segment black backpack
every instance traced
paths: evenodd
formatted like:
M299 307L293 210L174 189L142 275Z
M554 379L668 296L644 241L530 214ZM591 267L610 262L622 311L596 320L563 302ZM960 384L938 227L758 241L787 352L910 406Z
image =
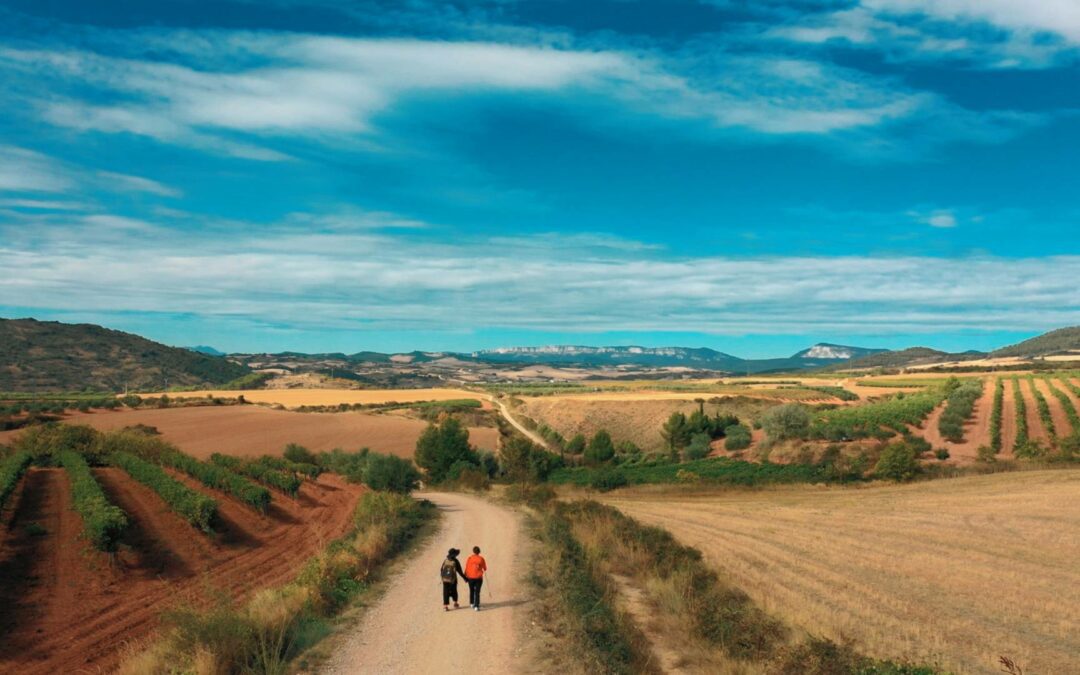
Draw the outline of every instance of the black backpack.
M456 580L456 563L454 559L447 558L443 563L441 567L441 578L444 583L454 583Z

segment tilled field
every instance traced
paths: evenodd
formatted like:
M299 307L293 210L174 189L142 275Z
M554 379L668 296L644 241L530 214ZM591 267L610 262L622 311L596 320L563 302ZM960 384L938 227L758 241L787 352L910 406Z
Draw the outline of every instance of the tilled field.
M1080 672L1080 520L1080 470L1007 473L887 487L837 488L801 487L692 496L653 491L612 493L602 499L641 521L666 528L685 544L699 548L730 582L748 592L765 610L813 634L853 638L861 649L883 658L910 657L959 673L998 673L997 657L1011 656L1029 673Z
M427 423L398 415L355 412L331 413L301 413L250 405L246 406L214 406L76 413L66 419L72 423L85 424L104 431L140 424L156 427L165 439L191 455L204 459L214 452L246 457L281 453L287 443L296 442L316 452L341 448L352 452L366 446L374 451L412 458L417 440ZM482 449L493 450L497 448L498 432L493 427L469 428L471 442ZM0 444L13 439L20 431L0 432Z
M125 645L147 637L156 626L161 612L182 602L203 606L220 594L239 599L258 589L278 585L290 580L309 557L347 530L362 488L328 474L303 485L296 500L277 493L267 514L262 516L228 496L198 485L192 480L173 474L189 486L212 495L219 503L220 522L213 536L201 533L173 513L156 494L113 467L93 470L110 500L127 512L130 522L118 553L110 555L93 550L81 536L81 519L71 508L70 485L61 469L35 468L25 476L0 529L0 634L0 673L108 672L117 662Z

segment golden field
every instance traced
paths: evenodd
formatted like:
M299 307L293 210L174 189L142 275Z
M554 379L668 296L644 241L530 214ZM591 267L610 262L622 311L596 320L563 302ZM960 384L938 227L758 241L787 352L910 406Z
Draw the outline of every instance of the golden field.
M681 542L699 548L732 584L742 588L768 612L809 632L833 638L852 637L860 649L883 658L905 657L935 664L956 673L996 673L1001 654L1016 660L1028 674L1080 672L1080 486L1080 469L1005 473L903 485L839 488L804 487L691 495L670 491L630 491L602 498L634 518L670 530Z
M481 400L487 399L485 395L460 389L430 388L426 389L286 389L236 390L205 390L188 392L168 393L169 398L204 398L209 397L234 398L242 395L248 402L283 406L287 408L295 408L303 406L331 406L341 404L381 404L393 402L404 403L424 401L441 401L471 398ZM146 396L157 396L161 394L139 394Z

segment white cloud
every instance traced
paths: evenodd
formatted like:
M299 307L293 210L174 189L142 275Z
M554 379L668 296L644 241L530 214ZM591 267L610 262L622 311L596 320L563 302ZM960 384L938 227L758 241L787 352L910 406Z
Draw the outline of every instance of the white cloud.
M56 193L76 191L85 187L94 187L113 192L145 192L163 196L175 197L181 195L178 190L148 178L107 171L92 171L36 151L9 145L0 145L0 191L41 193ZM8 206L20 208L53 209L81 209L81 206L53 201L23 200L19 203L9 201Z
M1080 304L1073 281L1080 272L1080 256L1029 259L967 258L942 260L920 257L660 257L657 252L603 236L565 239L559 247L553 234L488 242L474 237L441 244L400 229L386 232L318 230L287 223L275 226L230 225L228 237L215 230L203 234L102 217L83 221L80 228L58 216L29 227L0 226L6 244L0 251L0 268L16 271L0 278L0 297L19 298L20 305L58 310L175 312L238 317L312 328L356 327L467 330L484 327L555 330L677 330L715 333L841 331L855 334L885 330L1020 329L1080 323Z
M921 13L949 20L961 19L983 21L1008 29L1046 32L1060 35L1080 45L1080 4L1074 0L862 0L862 4L870 9L899 13Z
M18 147L7 145L0 145L0 191L57 193L70 189L73 183L64 167L58 162L44 154Z

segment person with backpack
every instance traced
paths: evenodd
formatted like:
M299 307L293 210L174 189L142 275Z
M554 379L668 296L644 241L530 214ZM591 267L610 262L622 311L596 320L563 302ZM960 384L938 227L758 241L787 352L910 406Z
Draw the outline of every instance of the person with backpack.
M467 559L464 577L467 581L469 585L470 597L470 605L476 611L480 611L480 593L483 582L483 577L487 569L486 561L480 554L480 547L474 546L472 555Z
M447 557L443 562L440 569L440 575L443 586L443 597L444 611L449 611L449 602L453 600L454 608L459 609L457 580L458 574L462 578L468 580L463 571L460 561L458 560L459 550L455 548L450 548L448 552Z

